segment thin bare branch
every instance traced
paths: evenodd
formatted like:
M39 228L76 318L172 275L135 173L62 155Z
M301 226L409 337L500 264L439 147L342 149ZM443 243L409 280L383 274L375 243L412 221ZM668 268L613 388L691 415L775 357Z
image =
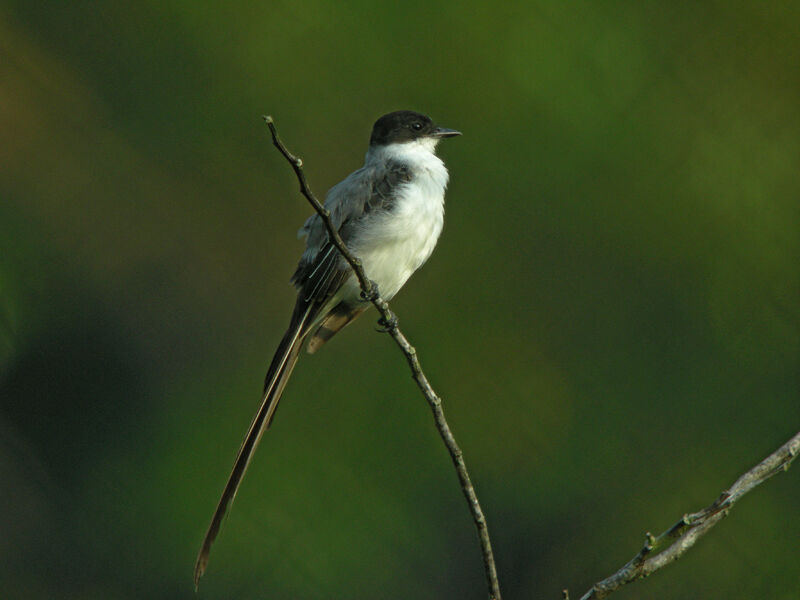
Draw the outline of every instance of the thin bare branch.
M725 517L730 509L741 497L766 480L783 470L787 470L800 451L800 431L783 445L761 462L741 476L730 488L723 492L711 505L700 511L685 515L656 539L648 533L642 549L627 563L614 574L596 584L582 596L580 600L601 600L628 583L648 576L681 557L687 551L720 520Z
M379 323L382 327L395 341L405 356L411 370L412 376L431 408L436 426L453 462L465 497L478 532L490 600L501 600L499 585L487 523L463 458L463 454L454 437L446 420L442 407L442 401L432 387L423 371L416 351L398 327L396 315L391 311L388 302L380 296L379 291L364 271L361 261L350 252L331 221L329 213L314 195L309 186L304 173L302 160L290 152L279 138L273 119L268 115L263 118L270 129L273 143L293 168L300 186L300 191L318 213L323 221L332 242L353 269L362 289L362 296L373 304L381 316Z

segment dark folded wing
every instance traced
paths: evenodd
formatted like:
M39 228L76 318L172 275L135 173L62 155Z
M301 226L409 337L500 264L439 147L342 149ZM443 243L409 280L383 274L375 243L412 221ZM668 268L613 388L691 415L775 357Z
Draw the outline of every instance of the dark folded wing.
M399 162L391 162L385 165L362 168L331 189L326 199L325 206L330 212L332 223L346 243L358 228L365 225L363 220L382 211L391 211L402 185L411 181L411 172L408 166ZM330 241L324 224L318 215L314 215L306 223L300 232L308 235L307 247L293 276L292 280L305 302L323 303L335 293L352 270Z

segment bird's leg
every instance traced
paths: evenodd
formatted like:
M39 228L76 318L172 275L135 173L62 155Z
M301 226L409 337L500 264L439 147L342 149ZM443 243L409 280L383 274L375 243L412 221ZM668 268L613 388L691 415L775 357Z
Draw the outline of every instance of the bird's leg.
M362 290L360 295L362 299L369 302L373 302L378 299L380 295L379 292L378 285L374 280L369 280L370 284L370 289L369 294Z
M398 318L393 312L389 312L387 317L381 317L378 321L378 326L377 330L385 333L394 330L398 327Z
M378 324L377 331L386 333L395 330L398 325L398 320L395 314L390 311L388 311L387 316L379 319L377 323ZM365 302L374 302L380 298L380 295L378 285L374 280L369 280L370 286L369 294L362 289L360 296ZM388 309L388 305L385 307Z

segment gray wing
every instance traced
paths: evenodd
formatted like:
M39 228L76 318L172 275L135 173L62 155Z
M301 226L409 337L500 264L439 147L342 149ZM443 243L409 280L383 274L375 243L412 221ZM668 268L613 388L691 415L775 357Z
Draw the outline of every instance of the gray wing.
M411 181L411 172L407 164L392 162L384 166L366 166L356 171L331 189L326 196L325 207L330 211L332 223L346 243L354 230L370 215L380 211L392 211L400 187ZM326 227L317 213L306 221L299 234L307 236L306 249L291 280L297 288L306 302L323 302L333 295L352 270L329 240Z

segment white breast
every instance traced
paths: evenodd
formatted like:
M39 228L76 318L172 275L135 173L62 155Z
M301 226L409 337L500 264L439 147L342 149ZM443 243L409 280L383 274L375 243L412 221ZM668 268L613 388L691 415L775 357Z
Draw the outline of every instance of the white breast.
M424 140L409 143L386 146L373 155L368 155L367 160L397 160L408 164L414 174L412 181L402 186L390 211L378 214L364 223L364 227L352 241L352 250L363 262L366 275L378 284L380 294L387 299L392 298L408 279L430 256L442 231L444 214L444 194L448 180L448 173L442 161L433 152L436 140ZM349 284L358 286L354 280Z

